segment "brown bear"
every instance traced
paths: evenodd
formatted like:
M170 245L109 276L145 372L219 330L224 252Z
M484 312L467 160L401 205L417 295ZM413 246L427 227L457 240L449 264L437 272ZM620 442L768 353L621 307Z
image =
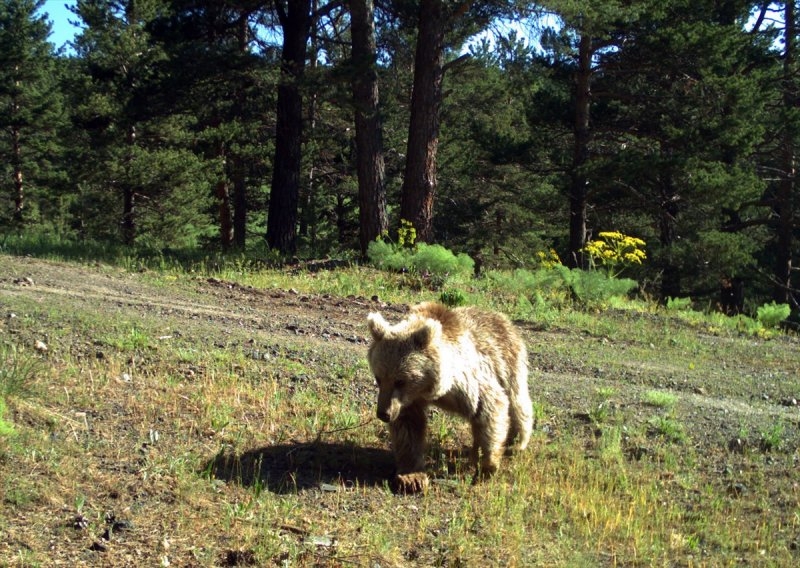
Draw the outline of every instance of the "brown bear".
M377 408L377 417L390 425L391 440L397 468L395 484L400 492L416 492L428 487L428 479L424 468L427 410L429 404L462 416L470 421L473 437L473 459L477 469L476 480L497 471L504 449L523 450L529 442L533 420L532 404L528 388L527 349L519 333L505 316L473 307L449 308L437 303L427 302L412 307L409 317L392 326L378 313L368 314L368 325L373 339L368 352L368 361L379 389Z

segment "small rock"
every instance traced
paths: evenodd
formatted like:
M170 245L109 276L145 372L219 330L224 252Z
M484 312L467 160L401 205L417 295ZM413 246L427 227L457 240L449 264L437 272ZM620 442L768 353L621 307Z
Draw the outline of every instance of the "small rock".
M743 453L746 446L746 441L742 439L737 437L729 441L728 446L729 451L740 454Z
M325 536L317 536L311 535L304 539L305 543L313 546L322 547L331 547L335 545L336 541L333 537Z
M46 352L48 351L48 347L44 342L40 340L36 340L34 347L36 351L42 352Z
M794 407L798 405L798 403L797 399L792 397L793 398L787 398L782 400L781 403L784 406L790 407Z
M744 484L740 483L732 483L728 488L728 494L733 497L740 497L748 492L747 488Z
M82 514L78 514L72 519L71 524L74 529L79 530L84 530L88 527L89 523L88 519Z
M89 548L89 550L99 552L105 552L107 549L107 545L102 542L98 541L96 541L92 543L92 544Z
M225 555L224 566L253 566L257 564L257 560L253 551L249 550L229 550Z

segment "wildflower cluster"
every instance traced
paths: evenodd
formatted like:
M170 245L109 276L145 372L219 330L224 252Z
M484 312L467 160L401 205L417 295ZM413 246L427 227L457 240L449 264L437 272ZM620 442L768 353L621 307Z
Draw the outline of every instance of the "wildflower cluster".
M605 268L609 277L616 277L628 266L635 264L641 264L647 258L644 248L646 243L641 239L623 234L617 231L599 233L599 239L591 241L584 247L584 252L590 256L593 265L600 265Z
M403 248L401 247L413 248L416 243L417 234L412 222L402 218L400 222L400 227L398 230L398 239L397 246Z
M543 268L550 269L556 266L563 265L560 258L555 250L551 248L549 251L539 251L535 254L539 264Z

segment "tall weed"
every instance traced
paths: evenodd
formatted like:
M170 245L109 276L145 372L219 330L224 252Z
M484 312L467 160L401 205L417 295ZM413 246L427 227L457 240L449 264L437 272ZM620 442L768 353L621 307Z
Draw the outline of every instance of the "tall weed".
M22 396L30 392L31 385L36 373L38 362L35 358L19 351L14 345L0 344L0 397L5 398L16 396Z

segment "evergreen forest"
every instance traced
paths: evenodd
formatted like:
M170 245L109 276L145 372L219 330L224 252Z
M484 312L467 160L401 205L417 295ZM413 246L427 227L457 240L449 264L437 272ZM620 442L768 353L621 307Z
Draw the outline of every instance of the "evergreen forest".
M367 260L370 242L408 237L471 256L477 270L535 268L549 261L588 271L595 265L586 248L602 234L616 233L642 240L644 254L624 270L652 298L687 297L716 306L722 292L734 297L733 309L773 301L799 308L800 194L796 180L796 148L800 143L797 13L795 2L736 0L515 0L221 0L77 0L71 8L78 31L70 45L56 46L51 40L52 23L43 0L0 0L0 249L14 242L117 246L131 250L181 254L241 254L271 262L328 257Z

